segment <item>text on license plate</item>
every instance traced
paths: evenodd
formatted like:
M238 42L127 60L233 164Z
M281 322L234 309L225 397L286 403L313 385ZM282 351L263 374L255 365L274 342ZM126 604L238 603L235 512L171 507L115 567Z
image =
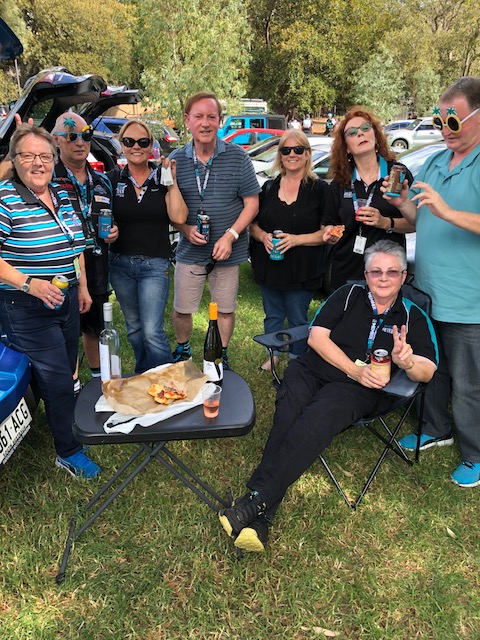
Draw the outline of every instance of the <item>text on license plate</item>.
M17 406L9 416L0 426L0 465L4 464L8 459L29 430L32 419L28 406L24 398L22 398Z

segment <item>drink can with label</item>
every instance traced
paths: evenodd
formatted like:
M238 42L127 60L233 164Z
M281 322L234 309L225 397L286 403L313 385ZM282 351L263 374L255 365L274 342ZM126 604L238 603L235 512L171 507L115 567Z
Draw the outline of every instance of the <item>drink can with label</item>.
M391 169L390 174L388 179L388 183L387 187L386 194L391 197L398 197L400 196L405 178L405 167L402 165L394 164Z
M58 288L59 288L65 298L65 293L69 286L68 279L67 277L60 275L56 276L55 275L51 281L51 285L52 284ZM58 305L54 305L54 309L58 309L63 305L63 300L62 303ZM43 304L48 308L51 308L45 303Z
M204 237L207 242L209 241L210 229L210 218L208 215L199 212L197 215L197 231Z
M391 373L391 359L390 355L387 350L383 349L376 349L371 356L371 370L378 374L384 382L388 383L390 381Z
M112 224L112 212L108 209L101 209L99 215L98 232L99 238L103 239L107 238L111 230Z
M272 242L273 248L270 253L270 259L275 261L284 260L284 255L276 249L276 245L280 243L282 239L278 236L284 232L281 230L274 230L272 236Z

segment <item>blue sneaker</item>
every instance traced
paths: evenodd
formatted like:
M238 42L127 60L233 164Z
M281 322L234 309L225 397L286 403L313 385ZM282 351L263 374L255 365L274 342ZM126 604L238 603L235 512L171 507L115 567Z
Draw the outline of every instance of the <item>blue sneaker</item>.
M64 458L58 455L56 456L55 465L60 468L64 469L73 476L88 479L94 478L100 474L101 468L87 456L84 452L86 448L72 455Z
M184 344L177 344L177 346L173 352L173 362L175 363L185 361L192 360L192 352L191 347L189 342Z
M452 474L451 477L454 483L461 487L470 488L480 485L480 463L475 463L467 461L463 461Z
M423 451L432 447L439 446L449 446L453 444L454 440L451 433L444 436L436 437L426 434L422 434L420 438L420 451ZM411 433L399 439L399 443L405 450L416 450L417 442L417 433Z

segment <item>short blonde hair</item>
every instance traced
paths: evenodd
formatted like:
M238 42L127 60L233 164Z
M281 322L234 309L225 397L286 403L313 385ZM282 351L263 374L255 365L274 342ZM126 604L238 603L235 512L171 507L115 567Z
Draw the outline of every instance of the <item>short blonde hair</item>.
M302 180L305 184L309 180L315 180L319 177L314 172L312 168L312 151L306 134L300 130L292 129L285 132L280 139L277 149L276 155L272 167L272 172L275 176L278 173L283 176L287 173L286 172L281 159L281 150L285 145L287 139L293 139L295 143L295 146L301 146L305 148L305 153L307 154L310 161L305 163L304 174Z

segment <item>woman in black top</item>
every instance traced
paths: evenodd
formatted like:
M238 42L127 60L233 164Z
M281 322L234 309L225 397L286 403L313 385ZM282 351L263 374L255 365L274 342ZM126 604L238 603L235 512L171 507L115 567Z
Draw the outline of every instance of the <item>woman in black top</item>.
M161 184L161 168L149 163L153 140L152 132L143 122L132 120L124 125L118 135L129 164L121 171L108 172L113 188L113 214L120 233L118 240L110 246L110 272L111 282L125 319L128 338L134 351L136 361L135 372L139 373L156 366L172 361L172 352L164 328L164 315L169 293L171 247L169 239L169 222L184 223L187 216L187 209L175 179L175 161L162 160L162 164L171 167L173 178L173 185L166 187Z
M325 288L329 293L350 280L363 279L364 263L363 256L365 249L380 240L388 239L399 244L405 249L405 234L416 230L403 217L392 201L385 200L380 189L383 179L388 176L396 155L388 145L378 118L368 110L358 105L351 109L337 126L331 154L331 172L333 180L330 186L329 200L323 222L326 231L332 225L344 225L345 229L342 237L336 241L328 257L325 278ZM405 166L406 177L410 185L413 180L412 176ZM359 199L366 199L366 206L360 206Z
M311 149L306 135L300 131L287 131L280 140L274 165L280 174L275 180L265 183L260 197L260 207L258 217L248 228L252 237L251 248L251 258L256 282L261 285L262 299L265 313L264 328L266 333L282 329L286 318L289 327L299 326L308 322L308 308L314 292L321 287L324 268L323 234L320 230L328 187L324 181L318 180L311 168ZM296 343L292 348L291 356L296 357L305 351L307 345ZM273 231L282 231L276 235L280 239L273 252ZM260 368L265 370L270 368L270 361L266 361ZM282 259L274 259L279 253Z

